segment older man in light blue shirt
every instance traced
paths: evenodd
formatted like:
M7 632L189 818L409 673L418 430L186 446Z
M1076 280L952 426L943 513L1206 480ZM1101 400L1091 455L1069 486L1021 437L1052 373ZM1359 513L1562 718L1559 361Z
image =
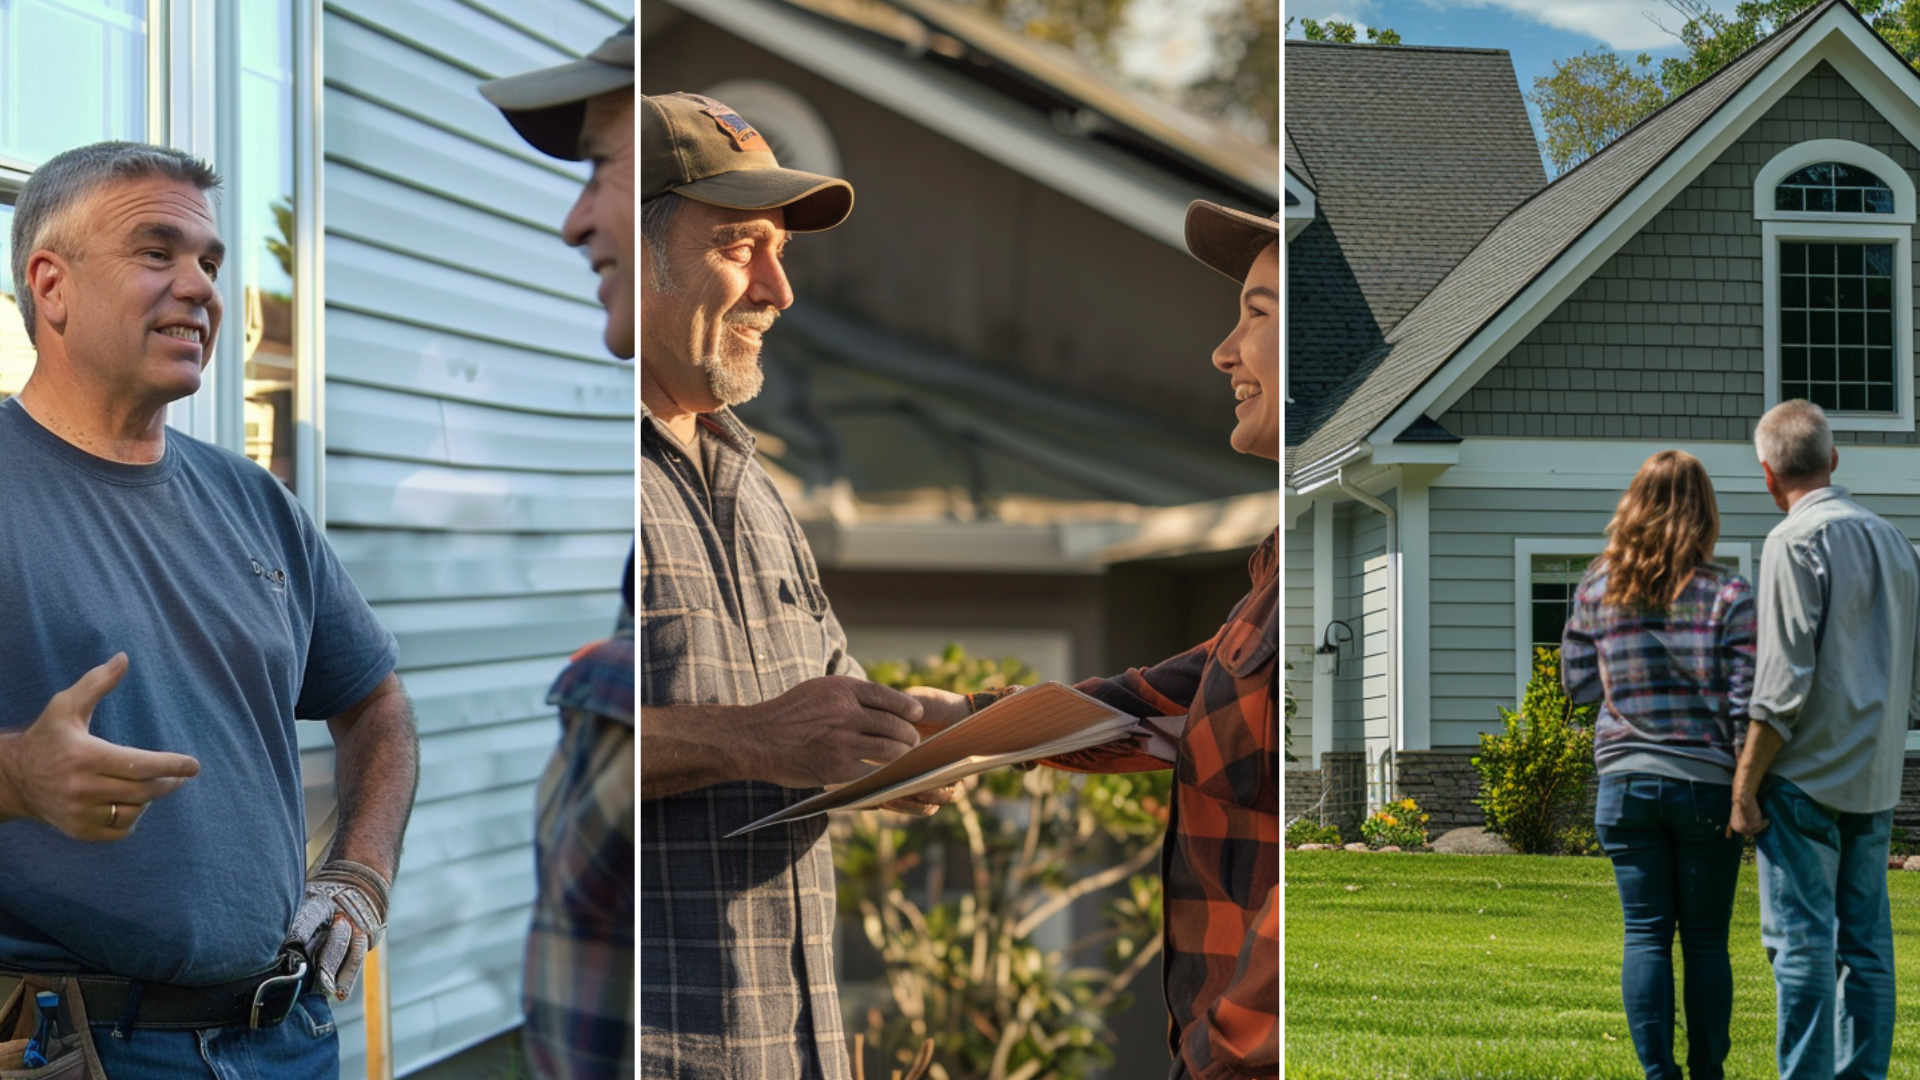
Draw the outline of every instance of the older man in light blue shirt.
M1748 739L1736 771L1732 829L1755 837L1758 851L1763 941L1775 969L1779 1012L1777 1048L1781 1080L1886 1077L1891 1054L1895 1000L1886 866L1893 809L1899 799L1908 717L1920 713L1915 683L1920 609L1920 561L1906 536L1830 482L1839 461L1823 411L1806 401L1789 401L1768 412L1755 434L1769 492L1788 517L1768 534L1758 582L1758 640Z

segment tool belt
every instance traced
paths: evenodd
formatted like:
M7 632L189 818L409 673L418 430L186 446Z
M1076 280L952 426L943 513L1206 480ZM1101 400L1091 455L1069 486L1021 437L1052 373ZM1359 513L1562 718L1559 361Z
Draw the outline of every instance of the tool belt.
M314 979L305 956L296 950L283 950L273 967L242 979L214 986L190 987L139 981L108 975L76 974L61 976L69 988L77 988L87 1016L97 1023L113 1022L112 1036L119 1038L134 1029L200 1029L244 1025L254 1028L273 1027L287 1020L300 997L313 987ZM50 978L42 974L0 970L0 1000L8 1000L22 981L30 984Z

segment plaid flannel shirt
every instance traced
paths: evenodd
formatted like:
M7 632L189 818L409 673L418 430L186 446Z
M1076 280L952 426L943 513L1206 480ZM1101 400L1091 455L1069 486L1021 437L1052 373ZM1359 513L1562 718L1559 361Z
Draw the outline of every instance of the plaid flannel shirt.
M1748 701L1754 678L1756 622L1753 592L1746 581L1719 564L1701 563L1678 597L1663 611L1627 609L1604 603L1608 577L1603 561L1590 566L1576 591L1563 635L1561 657L1563 686L1574 703L1603 702L1595 721L1595 759L1600 773L1647 767L1649 752L1666 761L1687 760L1672 766L1699 778L1729 784L1746 733Z
M644 1077L677 1080L845 1079L850 1073L833 973L831 945L835 921L834 869L823 816L726 839L726 833L817 793L758 782L728 782L657 799L642 794L640 871L641 1063ZM802 532L754 456L752 435L725 409L700 417L705 483L644 408L641 419L641 705L751 705L767 700L814 676L865 674L845 652L845 638L820 586L818 571Z
M1278 530L1249 560L1252 587L1212 639L1160 664L1078 684L1079 690L1137 717L1187 715L1180 741L1167 841L1162 854L1164 930L1163 980L1176 1073L1200 1080L1278 1076L1280 802L1277 662L1278 640ZM1165 768L1167 764L1123 741L1047 760L1047 765L1079 771L1120 772Z
M624 605L613 638L581 649L553 686L547 702L561 707L561 739L538 786L536 830L536 907L527 950L523 1007L527 1020L524 1039L533 1074L547 1080L619 1080L632 1077L634 1058L633 974L634 876L634 667L632 558L623 588Z

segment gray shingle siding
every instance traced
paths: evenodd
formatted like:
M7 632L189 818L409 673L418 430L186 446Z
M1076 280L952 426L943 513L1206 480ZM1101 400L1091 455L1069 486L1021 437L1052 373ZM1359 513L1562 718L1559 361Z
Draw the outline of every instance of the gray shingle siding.
M1475 385L1439 421L1461 436L1604 437L1745 441L1764 409L1762 226L1753 216L1753 176L1767 161L1799 142L1823 138L1855 141L1884 153L1913 174L1920 170L1920 154L1833 68L1823 61ZM1920 442L1914 433L1835 432L1838 442Z

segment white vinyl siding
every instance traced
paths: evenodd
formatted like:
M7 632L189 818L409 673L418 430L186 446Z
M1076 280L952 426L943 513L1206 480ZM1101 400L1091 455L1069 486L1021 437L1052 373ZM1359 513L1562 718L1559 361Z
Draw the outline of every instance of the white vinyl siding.
M1363 506L1343 503L1337 535L1343 535L1341 569L1336 572L1336 611L1352 630L1355 640L1342 644L1339 673L1335 680L1336 713L1333 749L1343 751L1371 750L1376 753L1387 747L1389 735L1388 701L1390 620L1385 525L1383 516Z
M613 32L633 13L592 0L456 3L438 0L345 0L325 6L325 509L328 538L401 647L401 672L420 717L421 782L391 912L387 949L396 1072L406 1074L519 1023L522 954L530 915L534 786L558 734L545 692L574 649L611 632L633 527L633 369L606 354L594 275L558 233L586 170L534 152L473 89L481 80L572 60ZM365 1075L364 1029L360 996L340 1009L343 1078ZM309 736L309 776L326 777L324 731Z
M1314 682L1315 654L1321 628L1313 625L1313 570L1316 553L1312 551L1314 509L1301 516L1292 529L1284 531L1285 620L1282 636L1284 660L1293 666L1282 673L1297 702L1298 712L1290 724L1292 736L1291 751L1302 763L1311 763L1313 753Z

